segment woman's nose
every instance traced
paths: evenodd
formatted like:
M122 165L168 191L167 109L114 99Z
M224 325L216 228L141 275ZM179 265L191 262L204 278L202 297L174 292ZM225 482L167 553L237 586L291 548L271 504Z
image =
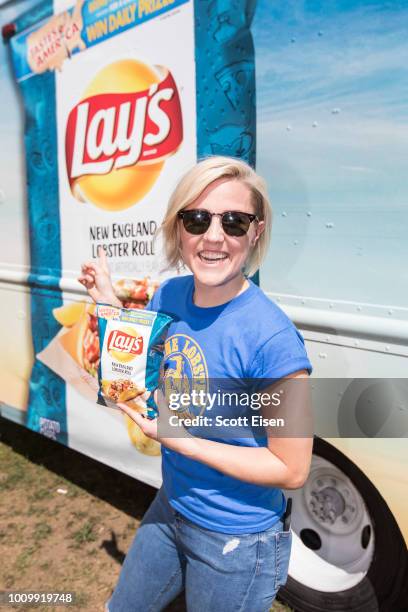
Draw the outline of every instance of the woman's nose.
M207 231L205 232L204 237L207 240L213 242L221 242L224 238L224 232L222 226L221 217L214 214L211 219L210 225Z

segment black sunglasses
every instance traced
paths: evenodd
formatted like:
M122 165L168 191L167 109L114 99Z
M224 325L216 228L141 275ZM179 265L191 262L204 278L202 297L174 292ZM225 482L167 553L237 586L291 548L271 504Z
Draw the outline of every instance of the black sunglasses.
M221 217L221 221L223 230L227 235L236 237L245 235L248 231L251 223L258 219L256 215L237 211L229 211L222 213L211 213L206 210L194 209L196 210L185 210L177 212L178 218L182 219L185 230L190 233L196 235L204 234L210 226L213 215Z

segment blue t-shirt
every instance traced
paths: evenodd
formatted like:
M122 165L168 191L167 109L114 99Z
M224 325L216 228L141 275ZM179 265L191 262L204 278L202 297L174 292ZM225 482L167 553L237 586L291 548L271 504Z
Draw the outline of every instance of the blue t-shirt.
M192 275L171 278L160 286L149 305L152 310L164 312L176 319L169 327L164 360L165 373L170 371L180 380L184 377L202 380L204 385L210 380L237 381L259 379L279 379L300 370L312 370L304 345L303 338L286 314L251 281L247 289L229 302L219 306L204 308L196 306L193 302L194 281ZM243 482L206 465L163 447L162 452L162 465L163 485L171 506L194 523L210 530L234 534L257 532L270 528L284 512L285 500L282 489ZM255 447L268 445L266 438L246 437L224 440L228 443Z

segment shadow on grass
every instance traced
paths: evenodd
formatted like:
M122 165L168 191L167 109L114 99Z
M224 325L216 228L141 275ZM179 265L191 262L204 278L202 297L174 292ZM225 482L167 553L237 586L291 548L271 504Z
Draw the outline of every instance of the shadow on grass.
M90 494L103 500L137 520L141 520L144 514L153 500L156 492L155 488L134 479L108 466L32 431L7 419L0 417L0 441L28 460L42 466L86 491ZM103 546L108 554L119 563L123 563L126 553L118 548L115 534L112 532L110 539L103 542ZM166 612L185 612L184 592L166 608Z
M89 493L107 502L121 511L138 520L142 518L154 497L156 489L132 478L102 463L32 431L22 426L0 417L0 440L18 453L36 464L41 465L63 478L84 489Z

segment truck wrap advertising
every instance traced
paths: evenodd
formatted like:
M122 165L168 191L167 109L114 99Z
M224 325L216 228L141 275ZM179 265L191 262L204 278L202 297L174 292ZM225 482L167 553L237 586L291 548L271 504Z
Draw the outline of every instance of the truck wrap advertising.
M74 300L71 292L82 263L96 257L100 247L105 250L120 298L126 307L143 308L151 298L160 281L175 272L166 270L158 231L169 196L179 177L203 155L221 153L242 157L253 164L255 160L255 93L253 45L249 31L253 2L235 1L231 19L223 19L226 6L182 0L151 2L79 0L75 4L60 1L43 3L14 21L15 33L10 42L13 68L24 102L26 117L25 137L29 209L31 314L34 361L29 382L26 423L29 428L120 468L135 475L141 466L128 454L152 448L129 420L111 409L95 405L100 351L94 304ZM159 457L142 467L151 482L159 483Z
M406 103L408 3L359 0L334 2L273 2L269 0L27 0L0 0L0 18L5 44L0 45L0 216L0 279L2 328L0 336L0 420L7 418L156 487L161 485L161 447L119 411L97 403L99 370L108 368L100 389L115 402L130 386L121 379L129 364L116 349L124 346L138 352L140 336L129 328L100 333L114 356L100 369L100 341L96 309L77 280L81 264L96 258L99 248L105 249L118 298L136 321L162 280L185 271L166 270L159 229L170 193L183 173L206 155L222 154L245 159L265 178L273 210L272 242L259 274L261 290L285 312L302 333L313 368L311 384L316 425L311 470L304 487L284 491L292 500L292 550L287 581L278 596L293 609L310 612L408 609L408 444L408 408L407 209L406 153L408 142ZM147 376L135 376L130 394L150 389Z

